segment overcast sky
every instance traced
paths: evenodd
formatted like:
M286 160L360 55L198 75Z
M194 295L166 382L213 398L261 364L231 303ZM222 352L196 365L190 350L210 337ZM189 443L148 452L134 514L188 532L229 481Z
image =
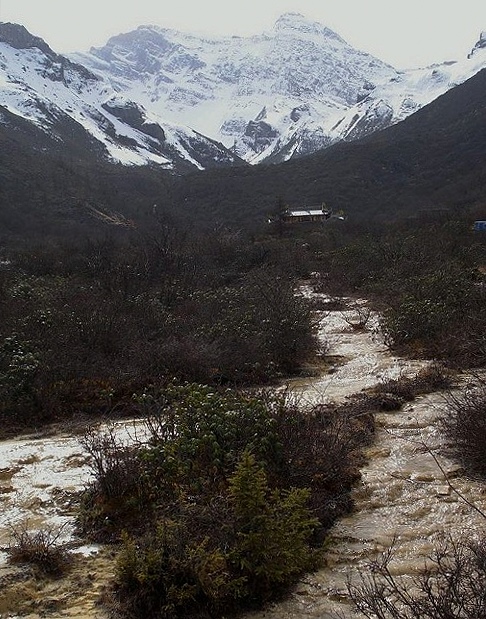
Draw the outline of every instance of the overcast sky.
M131 30L140 25L154 24L162 27L211 35L245 35L258 34L271 29L276 19L285 12L297 12L332 29L355 47L372 54L398 68L414 68L445 60L461 59L468 53L478 39L481 31L486 31L486 0L207 0L0 0L0 21L20 23L32 33L43 38L57 52L86 51L92 46L102 46L110 36Z

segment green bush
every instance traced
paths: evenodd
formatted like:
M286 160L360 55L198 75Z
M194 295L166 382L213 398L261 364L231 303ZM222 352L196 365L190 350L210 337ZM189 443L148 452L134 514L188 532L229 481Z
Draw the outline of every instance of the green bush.
M222 552L217 548L209 549L207 540L195 541L193 532L189 531L183 522L165 521L159 523L154 533L137 539L124 535L122 549L118 557L116 569L115 594L123 608L124 615L131 617L151 617L156 616L165 619L194 616L193 613L204 611L218 612L224 608L234 606L234 600L240 596L240 581L231 577L227 560Z
M277 430L277 423L272 413L271 405L257 397L228 389L216 389L209 386L192 383L183 384L171 383L161 390L147 391L137 397L147 418L151 432L150 447L142 453L145 461L156 461L159 466L170 467L173 476L173 463L178 462L178 476L192 486L192 491L197 491L196 484L201 488L223 482L233 470L242 453L248 449L271 470L281 466L281 446Z
M416 342L424 343L430 338L435 339L450 321L450 309L445 302L428 299L419 299L415 297L409 296L401 300L399 307L390 308L385 311L381 323L381 327L387 343L395 347Z
M197 609L214 617L264 603L286 590L303 573L313 569L319 563L318 547L337 516L350 509L349 491L359 475L360 448L370 435L370 418L333 407L302 411L284 392L244 393L192 383L172 383L161 389L149 389L135 398L146 416L146 442L129 450L115 442L112 435L91 435L84 439L93 458L94 481L86 490L79 519L81 530L102 540L123 540L114 593L117 606L136 616L189 617ZM131 537L122 532L128 527Z
M218 616L237 609L258 605L283 590L301 574L317 566L317 553L309 547L309 541L315 527L319 524L306 506L309 492L301 489L280 492L269 488L264 470L249 452L245 452L229 480L229 492L218 534L207 537L202 523L207 515L205 506L179 506L176 518L158 520L156 532L136 540L124 534L123 547L117 561L115 593L125 612L136 617L159 616L165 619L194 616L195 612Z
M39 372L41 363L41 356L32 343L24 339L15 332L0 342L0 389L2 396L0 403L0 418L4 426L15 426L31 416L36 407L36 378Z
M414 351L423 350L426 355L442 358L452 358L460 354L461 350L457 336L459 328L461 333L476 311L477 299L477 291L469 274L452 269L448 271L441 270L421 277L414 277L403 285L411 291L403 294L384 311L381 323L381 327L388 345L395 348L406 347Z
M235 520L235 540L229 554L231 563L236 572L244 576L246 581L247 597L251 599L266 600L279 590L294 581L295 577L316 567L316 554L308 545L315 528L319 526L318 518L313 517L307 505L310 494L309 489L270 490L264 469L256 461L251 453L245 451L233 476L229 479L229 498Z

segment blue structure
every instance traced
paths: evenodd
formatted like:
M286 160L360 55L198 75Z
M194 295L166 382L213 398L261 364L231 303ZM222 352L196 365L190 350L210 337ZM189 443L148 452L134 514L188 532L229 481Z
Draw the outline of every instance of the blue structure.
M479 231L486 232L486 221L475 221L474 224L474 228L473 226L474 231Z

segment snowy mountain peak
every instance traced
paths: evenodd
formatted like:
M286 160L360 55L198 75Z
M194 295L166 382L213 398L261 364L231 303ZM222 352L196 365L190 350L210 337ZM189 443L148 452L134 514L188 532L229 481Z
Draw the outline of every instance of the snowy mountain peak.
M277 160L281 151L283 159L329 144L328 133L321 125L334 126L336 113L341 115L376 84L396 77L396 70L371 55L355 49L327 27L307 19L298 13L285 13L276 22L272 31L248 37L226 37L212 38L147 26L111 38L104 47L91 50L90 54L72 55L77 61L108 77L116 90L170 121L187 125L223 144L248 162L255 163L268 159ZM291 150L284 146L289 140L295 145Z
M30 34L24 27L13 24L0 24L0 122L15 127L25 126L25 121L33 124L45 144L50 140L51 146L65 143L66 150L76 148L75 142L104 158L130 165L156 164L168 170L184 170L236 165L243 162L220 143L178 123L170 123L112 85L107 77L98 71L93 72L81 64L53 52L43 40Z
M273 29L275 33L282 33L294 35L316 35L319 37L334 39L344 42L342 38L337 34L328 28L317 22L314 22L307 19L300 13L289 12L282 14L276 22Z
M260 35L210 38L149 25L111 37L104 46L65 57L54 53L44 41L17 24L0 24L0 109L32 122L54 136L58 127L64 126L87 133L100 143L111 158L127 164L142 165L154 163L170 169L202 168L240 164L276 163L321 149L341 140L353 140L398 122L486 67L486 31L482 33L469 58L401 72L371 55L354 48L332 30L297 13L284 13L275 23L273 29Z

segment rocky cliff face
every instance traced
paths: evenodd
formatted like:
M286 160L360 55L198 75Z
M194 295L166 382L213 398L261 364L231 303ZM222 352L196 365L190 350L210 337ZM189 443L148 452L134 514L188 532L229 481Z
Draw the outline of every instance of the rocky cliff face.
M480 37L478 41L473 48L468 56L469 59L472 58L475 53L486 48L486 31L482 32L481 31Z

